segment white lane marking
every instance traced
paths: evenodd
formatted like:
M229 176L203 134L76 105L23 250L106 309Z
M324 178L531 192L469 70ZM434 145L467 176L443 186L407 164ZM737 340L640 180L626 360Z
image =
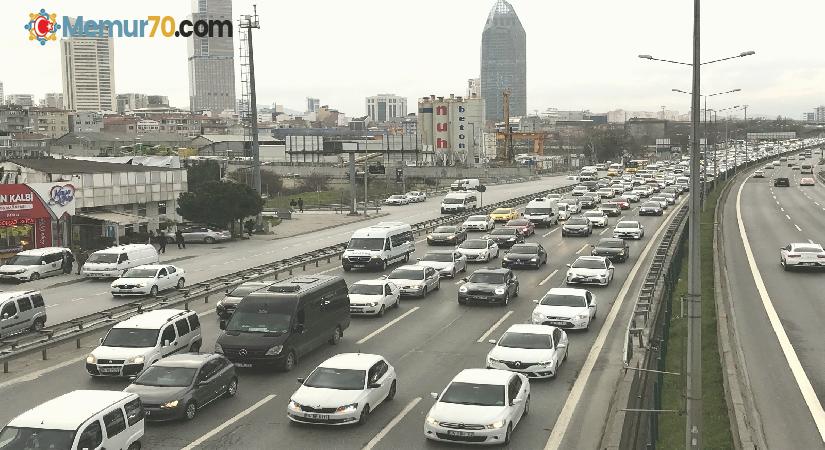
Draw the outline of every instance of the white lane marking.
M198 314L199 319L209 315L216 313L216 311L215 309L211 309L205 312L201 313Z
M16 384L35 380L42 376L73 364L82 362L73 358L68 360L30 373L4 382L0 383L0 390Z
M364 343L379 334L406 317L421 308L419 307L415 307L393 320L384 325L368 335L357 342L359 345Z
M426 238L425 238L415 241L416 244L426 241Z
M111 293L109 292L103 291L105 292L100 292L92 295L97 296L103 295Z
M808 239L808 242L811 244L815 244L813 240L812 239Z
M813 203L817 206L820 206L820 203L819 202L815 202Z
M779 205L780 205L779 201L776 201L776 204Z
M825 443L825 412L801 363L796 352L791 343L771 300L754 257L744 225L741 213L741 196L744 185L740 185L736 200L736 208L737 218L740 235L757 290L767 314L771 325L791 371L820 434L821 438Z
M327 269L323 271L317 272L317 274L322 274L338 270L342 270L342 267L338 266L340 267L334 267L330 269Z
M59 305L55 304L52 304L50 305L46 305L46 308L51 308Z
M600 236L604 234L604 233L608 231L608 228L606 228L599 233Z
M542 237L547 237L551 234L560 229L557 227L542 235Z
M787 215L785 215L788 220L791 220L790 216L786 214Z
M784 208L780 208L781 211L784 212L785 212Z
M802 231L800 227L796 224L793 225L795 226L797 230L801 232Z
M489 335L493 333L509 316L513 314L513 310L507 312L494 324L475 342L480 343L485 341Z
M774 194L773 199L776 199L776 197ZM772 192L772 191L771 190L771 192Z
M639 256L636 264L628 275L600 330L598 335L591 347L586 359L557 419L552 431L545 446L545 450L552 450L559 449L574 414L590 378L597 359L602 351L603 347L634 280L643 263L660 235L672 219L664 220L656 232L650 239L643 251Z
M558 247L562 247L560 246L564 245L564 241L560 242L557 246Z
M385 427L364 446L362 450L371 450L406 416L422 399L421 397L417 397L408 403Z
M271 400L277 396L274 394L270 394L259 401L226 421L220 425L183 448L183 450L192 450L236 422Z
M583 247L578 250L575 254L580 254L591 244L584 244Z
M544 279L539 283L539 286L541 286L545 284L557 273L558 273L558 268L551 273Z

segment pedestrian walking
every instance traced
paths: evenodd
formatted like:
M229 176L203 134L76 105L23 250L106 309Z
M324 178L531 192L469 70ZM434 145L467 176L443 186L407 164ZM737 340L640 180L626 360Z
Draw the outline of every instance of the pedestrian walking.
M162 230L158 230L157 233L157 239L159 246L158 252L164 254L165 254L166 247L167 243L167 239L164 232Z
M175 235L175 241L179 249L183 248L184 249L186 248L185 243L185 241L181 230L176 230Z
M250 239L254 230L255 224L255 222L251 218L244 223L245 230L246 230L249 237Z
M290 202L290 206L293 210L297 207L298 203L294 200L296 199L291 199Z
M154 246L155 242L155 237L153 232L151 231L148 232L147 244L149 244Z
M88 251L82 248L81 247L77 253L77 274L80 275L83 266L88 258Z
M73 269L74 260L75 260L73 253L69 250L64 252L64 256L62 268L64 274L70 274Z
M299 210L302 214L304 211L304 202L302 198L300 196L297 202L299 209Z

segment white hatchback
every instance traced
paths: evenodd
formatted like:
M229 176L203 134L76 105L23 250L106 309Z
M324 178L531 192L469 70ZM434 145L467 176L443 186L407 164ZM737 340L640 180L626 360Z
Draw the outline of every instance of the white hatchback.
M357 281L349 286L349 293L350 313L354 315L372 315L383 316L387 309L392 308L398 308L400 304L400 289L393 283L383 279L375 280L363 280Z
M597 311L597 303L594 295L589 290L570 288L552 288L540 299L534 301L537 305L533 311L531 318L531 322L538 325L559 327L573 329L587 329L595 319Z
M177 266L169 265L142 265L127 270L125 274L111 283L111 293L113 297L124 296L156 296L159 292L171 289L182 289L185 285L185 271Z

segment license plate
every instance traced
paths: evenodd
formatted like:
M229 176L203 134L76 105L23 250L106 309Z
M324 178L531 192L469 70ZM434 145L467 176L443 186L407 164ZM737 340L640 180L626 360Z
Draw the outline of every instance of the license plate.
M118 373L120 372L120 368L114 367L102 367L98 370L102 373Z
M249 363L235 363L233 364L237 367L246 368L251 368L253 364Z
M562 326L567 325L567 322L561 321L550 321L548 322L550 325L557 326Z
M328 420L330 415L326 414L320 414L306 413L305 415L307 418L323 420Z
M473 433L460 431L448 430L447 433L448 435L464 437L468 437L473 436Z
M352 267L357 268L363 268L366 266L362 264L355 264L353 265L352 266Z

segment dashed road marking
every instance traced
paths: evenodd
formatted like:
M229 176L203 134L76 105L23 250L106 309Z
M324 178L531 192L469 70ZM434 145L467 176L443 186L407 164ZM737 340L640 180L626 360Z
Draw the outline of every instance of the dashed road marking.
M390 327L416 311L420 309L420 307L414 307L400 316L374 331L360 340L356 342L359 345L364 343L376 336Z
M364 446L362 450L371 450L406 416L422 399L421 397L417 397L412 400L374 437Z
M574 254L580 254L591 244L585 244Z
M559 228L557 227L542 235L542 237L547 237L551 234L558 230Z
M480 343L485 341L489 335L493 333L509 316L513 314L512 310L508 311L495 323L475 342Z
M182 449L185 450L191 450L197 447L209 439L213 437L228 427L232 425L255 410L262 406L277 396L274 394L269 394L248 408L224 422L220 425L197 439L187 446Z
M800 227L796 224L794 224L794 228L795 226L797 230L801 232L802 231Z
M541 286L547 283L558 271L558 269L557 269L552 272L544 279L539 283L539 286Z
M785 215L788 220L790 220L791 219L789 215L785 214L787 215Z

